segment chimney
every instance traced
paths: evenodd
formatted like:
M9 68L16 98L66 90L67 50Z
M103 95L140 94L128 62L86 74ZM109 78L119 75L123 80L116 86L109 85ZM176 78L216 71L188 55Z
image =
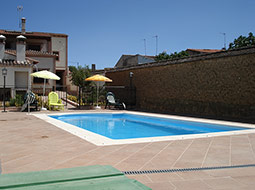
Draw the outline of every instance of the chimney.
M1 61L4 57L5 53L5 43L6 37L2 35L0 35L0 59Z
M96 65L94 64L92 64L92 71L90 72L95 73L96 69Z
M21 35L17 37L16 50L16 60L19 61L23 61L24 63L25 59L26 45L26 37L25 37Z
M23 17L21 18L22 22L22 29L21 30L22 34L25 34L25 30L26 18Z

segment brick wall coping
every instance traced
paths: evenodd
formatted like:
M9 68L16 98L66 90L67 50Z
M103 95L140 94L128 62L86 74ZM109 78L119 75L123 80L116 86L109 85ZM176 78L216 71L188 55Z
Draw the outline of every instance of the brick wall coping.
M245 55L255 53L255 46L248 46L250 47L245 47L236 49L218 52L212 53L204 53L200 55L195 55L183 58L171 60L162 61L149 63L141 64L133 66L117 68L109 68L106 70L104 71L109 72L115 72L129 70L152 67L156 67L169 65L176 64L181 64L183 63L196 61L203 60L214 59L218 58L236 56L241 55Z

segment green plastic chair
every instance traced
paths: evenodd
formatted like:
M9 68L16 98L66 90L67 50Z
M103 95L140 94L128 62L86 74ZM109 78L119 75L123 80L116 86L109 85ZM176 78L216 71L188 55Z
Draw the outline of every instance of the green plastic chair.
M62 109L60 110L64 110L64 103L63 105L61 99L58 98L58 94L55 92L50 92L48 96L48 100L49 110L52 110L53 107L53 110L58 109L56 110Z
M121 109L126 109L126 104L125 106L124 102L119 102L119 101L115 99L115 95L111 92L108 92L106 95L106 104L105 109L106 109L108 105L109 109L110 109L111 104L112 105L116 108Z

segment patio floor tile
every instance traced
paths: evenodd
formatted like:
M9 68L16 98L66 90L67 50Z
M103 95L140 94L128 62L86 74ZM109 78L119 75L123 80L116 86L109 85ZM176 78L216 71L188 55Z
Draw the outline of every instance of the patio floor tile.
M152 170L182 168L221 166L226 166L248 164L255 164L255 134L227 136L196 139L143 143L123 145L107 146L97 146L41 120L31 115L24 113L14 112L10 112L5 114L0 113L0 157L2 173L12 173L74 167L101 164L103 165L108 164L113 166L122 171ZM235 168L193 171L136 175L126 175L130 178L135 179L156 190L175 189L254 189L255 181L255 167L244 167L240 168Z

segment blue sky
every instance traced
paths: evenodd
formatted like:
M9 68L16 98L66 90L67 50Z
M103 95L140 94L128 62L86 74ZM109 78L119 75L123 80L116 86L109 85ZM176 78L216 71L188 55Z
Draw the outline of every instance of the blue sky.
M143 39L146 39L146 49L147 55L155 55L156 51L156 40L152 37L158 34L158 52L166 51L168 53L184 50L188 48L205 49L220 49L224 46L224 42L222 32L226 33L226 39L227 45L241 35L248 35L249 31L255 33L255 24L254 20L255 16L255 0L148 0L46 0L1 0L0 23L0 29L19 30L18 25L18 20L17 5L23 5L22 16L26 17L27 21L26 27L27 31L44 32L63 33L69 35L69 43L68 56L69 64L74 66L77 61L81 66L95 64L98 69L114 66L122 54L145 54L144 43Z

